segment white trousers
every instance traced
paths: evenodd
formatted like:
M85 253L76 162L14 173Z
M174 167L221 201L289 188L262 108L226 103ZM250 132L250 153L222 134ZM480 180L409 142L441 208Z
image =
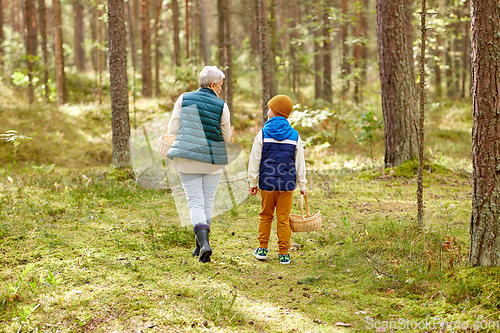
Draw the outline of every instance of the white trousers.
M198 224L208 224L210 227L212 215L214 208L214 200L219 182L221 178L222 174L192 174L179 172L180 177L186 194L192 224L195 226Z

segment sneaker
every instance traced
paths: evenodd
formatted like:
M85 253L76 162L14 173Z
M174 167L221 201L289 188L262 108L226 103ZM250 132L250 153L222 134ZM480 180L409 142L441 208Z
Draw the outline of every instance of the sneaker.
M268 249L266 248L260 248L260 247L256 249L253 254L254 254L255 257L260 260L266 260L267 258Z
M290 264L291 260L290 255L288 254L284 255L278 255L279 259L279 262L282 264Z

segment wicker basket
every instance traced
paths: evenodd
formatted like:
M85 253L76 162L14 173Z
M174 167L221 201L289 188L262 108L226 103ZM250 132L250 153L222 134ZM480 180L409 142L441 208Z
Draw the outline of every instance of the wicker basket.
M162 133L159 140L158 150L159 154L163 156L163 157L167 157L167 154L170 148L175 140L176 136L172 135L166 134L168 127L166 127Z
M322 222L321 214L320 211L310 216L308 203L307 196L301 196L301 215L294 214L290 214L289 218L290 220L290 227L293 232L303 232L319 230L321 228ZM304 198L305 198L306 208L307 213L304 217L303 206Z

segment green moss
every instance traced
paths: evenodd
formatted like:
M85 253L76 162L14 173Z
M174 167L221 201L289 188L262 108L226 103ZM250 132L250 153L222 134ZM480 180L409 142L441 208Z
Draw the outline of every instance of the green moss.
M408 178L412 178L417 176L418 170L418 159L414 158L406 161L398 167L390 168L386 168L385 171L386 174L391 174L398 177ZM452 174L451 170L439 164L425 161L423 167L424 175L430 175L434 174L441 175L447 175Z

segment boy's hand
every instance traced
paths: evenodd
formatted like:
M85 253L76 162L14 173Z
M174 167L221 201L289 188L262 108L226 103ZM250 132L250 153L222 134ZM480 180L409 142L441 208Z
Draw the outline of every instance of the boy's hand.
M257 186L255 187L250 187L249 191L251 195L256 195L258 192L258 188Z
M307 197L308 194L307 189L305 190L300 190L301 195L304 195L302 196Z

